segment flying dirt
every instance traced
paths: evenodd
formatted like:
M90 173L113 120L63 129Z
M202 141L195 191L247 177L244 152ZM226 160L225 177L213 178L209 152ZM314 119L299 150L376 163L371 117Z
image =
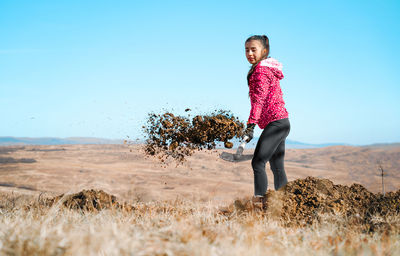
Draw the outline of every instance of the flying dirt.
M185 157L190 156L197 150L201 150L205 149L210 150L215 149L218 142L222 142L226 148L231 148L234 144L229 141L235 138L241 138L244 130L244 124L229 111L223 110L214 110L211 114L197 115L191 118L189 114L186 116L181 116L168 112L161 114L149 113L146 125L143 127L146 137L146 142L144 146L144 151L147 156L152 156L157 157L164 164L168 158L171 158L179 164L185 162ZM186 113L191 109L185 109Z

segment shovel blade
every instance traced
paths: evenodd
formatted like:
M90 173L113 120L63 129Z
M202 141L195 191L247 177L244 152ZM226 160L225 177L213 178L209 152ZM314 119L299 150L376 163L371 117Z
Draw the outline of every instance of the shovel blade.
M220 158L226 161L233 162L239 162L246 161L252 159L253 155L234 154L228 152L223 152L220 154Z

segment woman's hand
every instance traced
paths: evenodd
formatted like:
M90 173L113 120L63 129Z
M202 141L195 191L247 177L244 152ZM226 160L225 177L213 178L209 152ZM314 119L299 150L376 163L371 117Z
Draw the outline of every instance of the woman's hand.
M248 137L246 141L247 143L251 141L254 135L254 129L256 125L257 124L251 123L249 124L248 124L245 131L244 130L243 139L246 135Z

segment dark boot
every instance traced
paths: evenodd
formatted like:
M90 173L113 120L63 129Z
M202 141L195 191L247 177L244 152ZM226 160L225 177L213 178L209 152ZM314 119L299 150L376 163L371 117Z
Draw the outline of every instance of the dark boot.
M266 210L267 208L267 201L266 196L259 197L253 196L252 201L253 209L256 210Z

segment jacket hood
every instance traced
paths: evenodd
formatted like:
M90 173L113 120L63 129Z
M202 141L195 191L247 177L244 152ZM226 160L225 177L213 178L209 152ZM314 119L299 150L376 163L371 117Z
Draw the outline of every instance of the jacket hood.
M259 65L261 66L265 66L271 68L271 70L276 77L280 80L284 77L282 71L282 64L277 60L271 57L268 57L268 58L261 61Z

